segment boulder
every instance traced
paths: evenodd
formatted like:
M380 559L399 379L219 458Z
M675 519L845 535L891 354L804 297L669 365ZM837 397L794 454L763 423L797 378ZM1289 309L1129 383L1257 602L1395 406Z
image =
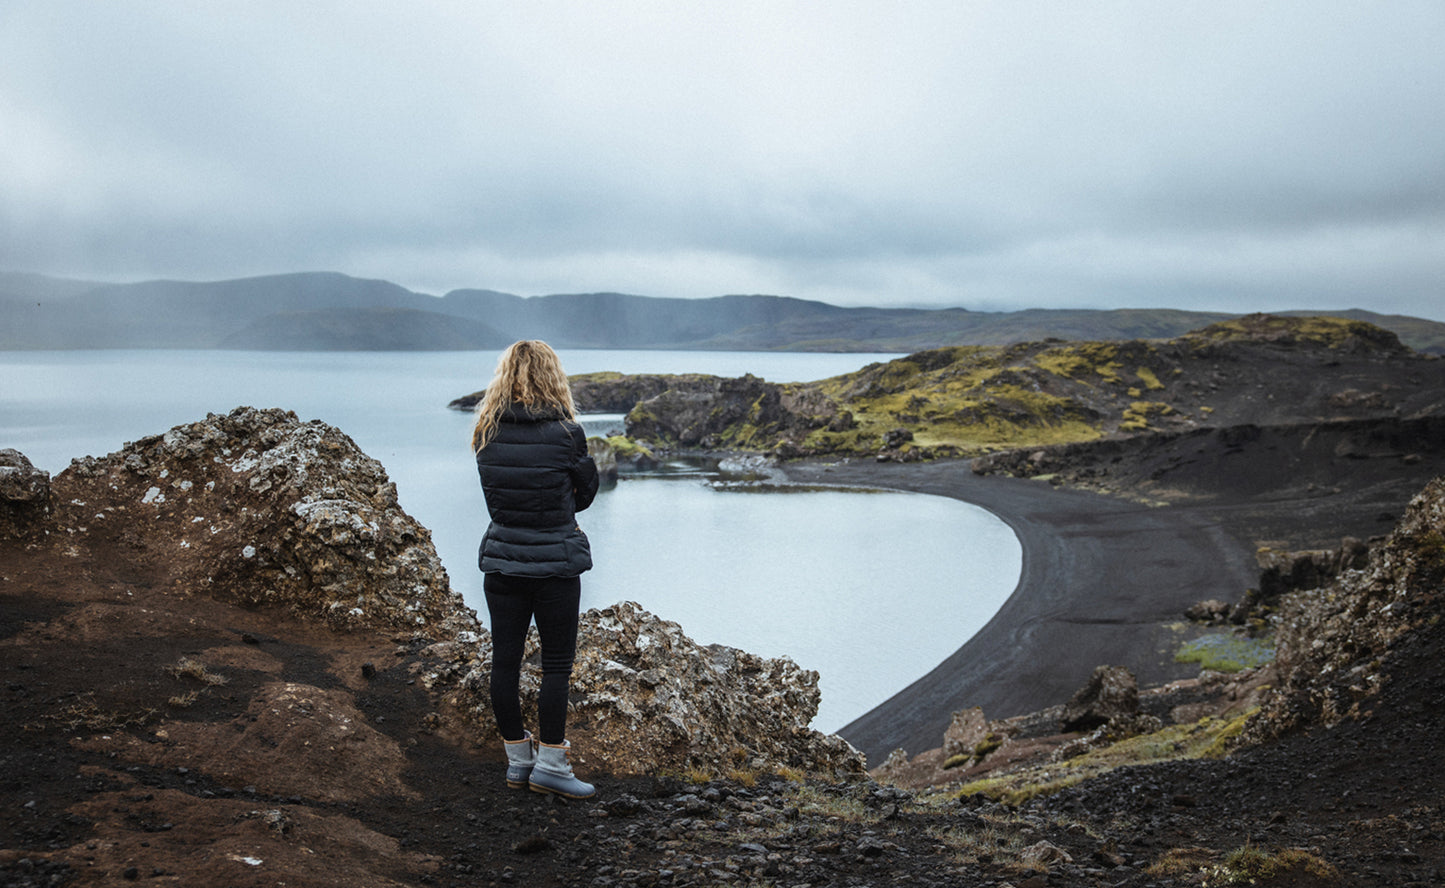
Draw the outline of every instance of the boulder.
M593 458L602 484L607 485L616 483L618 479L618 460L616 451L612 445L607 439L594 436L587 439L588 454Z
M50 473L36 468L23 453L16 449L0 449L0 538L14 538L24 536L36 527L50 513Z
M976 765L1005 746L1018 731L1017 726L1006 722L996 722L987 720L979 706L955 712L944 734L942 750L945 769Z
M479 629L474 614L452 590L426 529L402 510L384 468L339 430L318 421L302 422L290 411L243 407L130 443L117 453L75 460L57 479L57 524L72 533L89 531L91 540L114 540L132 557L149 563L177 594L201 594L250 606L278 606L342 629L404 629L437 639Z
M913 432L909 429L900 427L888 431L883 437L882 446L887 449L894 450L913 440L914 436Z
M943 755L950 759L960 755L973 755L975 749L985 740L989 732L989 724L981 707L974 707L954 712L950 724L943 735Z
M1228 618L1231 612L1231 605L1217 599L1210 599L1195 604L1185 611L1185 617L1192 621L1208 623L1219 623Z
M1094 670L1087 684L1074 694L1065 706L1060 726L1064 732L1088 731L1117 719L1130 717L1138 711L1139 697L1136 677L1125 667L1101 665Z
M762 451L796 451L810 432L825 428L840 418L836 403L816 389L796 384L775 384L749 374L736 378L710 378L711 382L674 386L637 404L626 416L627 436L668 447Z
M713 393L722 378L705 374L622 374L610 372L570 375L569 382L575 406L579 413L627 413L639 403L669 391Z
M820 700L817 672L802 669L788 658L765 658L723 645L701 645L689 638L677 623L661 619L630 601L582 614L572 683L568 732L575 748L573 759L582 767L601 767L614 774L650 774L699 768L719 775L735 769L774 771L783 768L834 776L863 774L863 756L844 740L808 728ZM455 701L472 709L481 728L494 735L489 706L489 653L487 662L477 664L458 684L463 694ZM535 720L535 697L541 681L539 644L534 630L528 641L521 684L525 718Z

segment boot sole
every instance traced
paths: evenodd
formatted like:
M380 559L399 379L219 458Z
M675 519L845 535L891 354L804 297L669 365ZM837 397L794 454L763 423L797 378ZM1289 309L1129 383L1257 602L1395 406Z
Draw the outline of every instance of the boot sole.
M575 794L556 789L550 788L533 783L528 784L531 791L541 794L554 794L567 798L577 800L584 800L594 797L596 793L595 790L591 793L584 795Z

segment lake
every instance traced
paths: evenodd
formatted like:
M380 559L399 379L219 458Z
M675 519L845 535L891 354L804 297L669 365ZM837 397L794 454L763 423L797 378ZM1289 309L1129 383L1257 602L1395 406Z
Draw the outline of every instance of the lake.
M682 626L698 642L727 644L766 656L784 655L821 674L822 703L813 727L836 731L933 667L986 623L1018 583L1022 555L1016 537L998 517L963 502L918 494L822 490L755 493L712 486L707 471L677 460L665 471L626 479L602 493L579 521L592 540L595 566L583 579L583 608L630 600ZM497 352L260 352L125 350L59 352L0 352L0 447L14 447L54 475L79 456L110 453L129 441L241 405L280 407L338 426L388 469L404 508L430 529L453 585L486 622L475 550L487 517L468 443L472 416L446 408L448 401L486 386ZM733 377L748 372L776 382L822 379L895 355L646 351L562 350L567 372L701 372ZM622 425L619 417L586 417L589 431Z

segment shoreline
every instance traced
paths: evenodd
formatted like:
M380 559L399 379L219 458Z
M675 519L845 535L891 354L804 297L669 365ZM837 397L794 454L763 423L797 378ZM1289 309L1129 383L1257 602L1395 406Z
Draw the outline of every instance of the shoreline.
M792 462L781 467L793 482L863 485L939 495L965 501L993 512L1017 534L1024 555L1019 582L1002 606L982 628L935 667L836 732L863 752L874 767L900 746L911 755L940 746L953 712L978 705L990 720L1020 715L1066 702L1098 665L1126 666L1144 687L1197 675L1199 666L1173 662L1180 644L1204 630L1185 625L1184 609L1207 598L1236 601L1259 580L1255 552L1263 531L1294 526L1296 547L1320 538L1322 522L1347 533L1381 506L1376 496L1346 496L1325 508L1315 499L1310 509L1298 501L1232 502L1209 501L1153 507L1099 493L1054 487L1038 481L973 474L967 459L926 463Z

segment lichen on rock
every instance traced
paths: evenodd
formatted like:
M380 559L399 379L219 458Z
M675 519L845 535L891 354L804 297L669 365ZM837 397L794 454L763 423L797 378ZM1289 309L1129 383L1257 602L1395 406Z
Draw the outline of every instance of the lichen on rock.
M175 592L204 594L253 606L280 605L340 628L406 628L440 639L475 626L475 618L452 589L426 529L399 507L395 488L380 463L363 453L348 436L321 421L301 422L289 411L243 407L130 443L114 454L75 460L57 481L67 492L57 522L72 532L89 525L104 526L138 556L163 567ZM101 502L108 506L104 523L91 518Z
M1445 478L1435 478L1411 502L1404 517L1384 542L1371 550L1365 568L1345 567L1327 584L1285 595L1277 621L1277 664L1284 679L1283 686L1271 696L1247 732L1247 739L1258 742L1313 723L1332 724L1369 713L1370 701L1388 678L1388 653L1396 640L1410 631L1439 623L1445 596Z
M23 453L9 448L0 450L0 539L24 536L48 515L50 510L50 477L48 473L35 467Z
M601 765L614 774L678 773L691 768L722 774L731 769L777 770L783 768L832 775L862 774L864 758L843 739L808 728L820 700L817 672L802 669L789 658L766 658L723 645L701 645L689 638L677 623L661 619L631 601L585 612L580 621L577 658L572 679L569 732L579 764ZM458 683L451 702L471 711L480 731L494 732L488 705L490 660L476 664ZM535 695L540 683L540 648L534 631L528 641L521 684L526 716L535 718Z

